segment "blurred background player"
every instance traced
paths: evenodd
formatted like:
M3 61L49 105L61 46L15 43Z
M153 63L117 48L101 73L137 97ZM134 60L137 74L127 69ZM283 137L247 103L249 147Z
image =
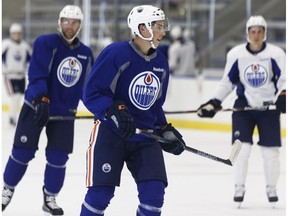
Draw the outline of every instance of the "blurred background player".
M74 121L48 121L50 115L61 116L72 116L76 115L69 110L76 110L81 97L86 76L90 70L93 62L93 57L91 49L80 42L77 36L81 29L83 22L83 15L81 10L78 6L68 5L60 11L58 22L58 26L59 34L41 35L35 40L30 65L28 71L29 83L25 93L25 100L21 110L16 130L12 151L5 168L4 173L4 187L2 193L2 212L11 201L15 189L27 170L28 164L34 157L39 145L39 138L42 130L46 125L47 145L45 152L47 161L44 176L43 197L44 197L42 210L50 215L63 215L64 211L57 204L55 198L60 191L64 183L65 174L68 155L73 152Z
M162 107L165 100L169 77L169 68L167 59L162 52L156 50L169 26L164 13L160 8L149 5L135 6L129 14L127 20L128 24L134 38L130 41L112 43L103 50L95 62L87 81L84 91L83 101L85 105L95 116L94 128L91 134L90 143L87 153L87 172L86 177L87 191L80 216L103 216L104 212L114 195L115 187L120 185L121 172L125 162L137 185L139 203L136 216L160 216L164 198L164 192L167 185L167 178L162 149L177 156L185 150L185 144L181 135L172 125L167 123ZM136 128L152 133L156 133L170 141L161 145L155 140L142 135L135 134Z
M195 63L197 56L196 47L194 41L193 42L187 33L184 38L182 27L178 26L173 26L170 31L170 35L172 39L173 40L168 49L168 55L170 72L173 74L178 75L191 75L195 77L197 76L196 68L195 67Z
M16 126L16 124L20 106L25 89L26 85L26 73L32 50L30 46L27 42L22 39L22 28L21 24L17 23L13 23L10 27L9 31L10 35L10 38L4 39L2 42L2 70L4 78L4 85L6 89L7 93L10 98L9 109L9 122L11 126Z
M232 112L232 140L239 139L243 144L235 166L235 190L234 201L241 203L243 201L245 192L245 184L248 167L248 162L253 142L253 132L256 125L259 133L259 140L258 144L261 148L264 164L264 170L266 182L266 191L269 202L274 203L278 201L278 197L276 191L277 182L280 174L279 149L281 147L280 120L280 113L286 113L286 57L285 53L281 48L266 42L267 34L267 24L265 20L262 16L251 16L246 23L247 44L242 44L235 47L228 52L224 75L220 84L213 98L198 108L198 115L201 117L213 117L221 108L221 104L228 94L236 87L237 98L234 104L234 108L242 108L247 106L256 107L260 107L272 104L276 104L277 110Z

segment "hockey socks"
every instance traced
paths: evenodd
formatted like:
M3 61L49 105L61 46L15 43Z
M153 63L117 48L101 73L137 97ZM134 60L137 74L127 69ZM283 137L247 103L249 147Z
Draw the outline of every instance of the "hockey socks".
M138 184L138 195L140 203L138 206L137 212L137 216L144 216L142 215L149 216L160 216L161 214L161 207L163 206L165 190L165 186L163 182L159 181L145 181L147 182L142 182Z
M89 188L85 197L84 203L82 205L81 212L80 216L103 216L104 212L108 205L109 205L110 201L114 196L115 187L113 186L95 186Z
M20 181L24 175L27 169L29 161L33 159L35 154L36 150L27 149L15 147L13 147L12 152L12 153L9 158L4 172L4 184L8 186L9 188L13 189Z
M56 195L58 194L62 187L64 182L66 169L66 163L68 159L68 154L64 152L47 150L46 152L46 156L47 162L45 171L44 180L45 189L50 193Z
M26 171L28 166L28 162L34 157L35 151L35 150L13 147L12 152L12 153L9 158L4 172L4 186L2 192L2 211L6 210L5 209L9 204L10 203L14 193L14 189L20 181L24 175Z
M266 185L272 186L276 186L280 175L280 162L279 158L280 156L279 147L261 147L262 157L263 155L264 167L264 171L265 175Z

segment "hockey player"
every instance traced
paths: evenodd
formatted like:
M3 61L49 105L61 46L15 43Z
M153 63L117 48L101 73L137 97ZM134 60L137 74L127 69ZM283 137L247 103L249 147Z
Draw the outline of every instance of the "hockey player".
M11 155L8 160L4 173L4 187L2 193L2 212L10 202L14 192L15 188L25 174L29 161L33 159L38 148L38 144L41 131L46 126L47 141L46 156L47 161L44 176L43 197L44 195L43 211L53 215L64 215L62 208L57 205L55 198L60 191L64 183L66 164L69 155L73 149L74 121L58 121L48 122L49 115L74 116L69 110L77 108L79 101L82 96L83 88L85 79L91 69L93 61L93 57L91 49L80 42L77 36L81 28L83 21L83 15L81 10L78 6L68 5L62 9L59 16L58 25L59 34L42 35L35 40L33 48L33 52L30 65L28 70L29 82L25 95L25 100L19 118L17 126Z
M181 27L176 25L171 28L170 35L172 39L173 40L168 49L168 55L170 72L175 75L191 75L195 77L199 76L198 75L195 67L195 63L197 59L197 55L195 43L190 39L184 38L183 31Z
M163 204L165 187L167 186L167 180L162 149L173 154L178 155L184 151L185 145L181 135L172 125L167 123L162 107L166 95L169 76L169 69L167 59L161 52L157 52L157 48L164 36L168 26L167 20L163 11L157 7L149 5L135 6L128 15L128 25L134 37L130 42L116 42L109 45L103 50L95 62L89 76L84 91L83 101L85 105L95 116L95 123L91 134L89 147L87 151L87 170L86 181L88 189L81 210L81 216L102 216L114 194L115 186L120 186L121 171L125 162L137 185L139 204L136 215L157 216L161 215L161 208ZM170 141L161 145L153 139L135 133L136 128L160 135Z
M266 42L267 32L267 24L265 20L262 16L251 16L246 23L247 44L242 44L235 47L228 52L226 65L223 78L213 98L198 108L198 115L201 117L213 117L217 111L221 109L221 103L232 90L237 86L237 98L234 104L235 108L250 106L253 107L260 107L271 104L276 104L277 110L232 112L232 140L239 139L243 144L235 166L235 191L234 202L243 202L245 191L245 184L248 167L248 160L253 142L252 137L255 126L257 126L259 133L259 140L258 144L260 145L264 162L264 169L266 181L266 191L269 202L275 203L279 200L276 191L277 182L279 175L279 149L281 145L280 124L280 113L286 113L286 55L282 49Z
M18 23L13 23L10 27L9 32L10 34L10 38L4 39L2 42L2 69L4 80L5 87L8 95L10 97L9 110L9 124L16 127L16 123L18 115L18 110L20 106L22 95L23 97L26 85L26 72L28 65L31 56L32 50L30 46L27 42L22 39L22 26Z

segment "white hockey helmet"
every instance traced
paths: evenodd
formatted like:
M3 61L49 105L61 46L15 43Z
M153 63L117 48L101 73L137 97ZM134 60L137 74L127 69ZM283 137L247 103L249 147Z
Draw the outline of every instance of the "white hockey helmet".
M58 24L58 29L64 38L68 41L73 41L75 38L79 33L82 27L82 25L84 18L83 14L80 8L81 7L79 7L75 5L66 5L61 11L59 15ZM74 19L80 20L80 27L77 32L73 38L68 40L69 39L65 38L62 32L61 25L61 18Z
M18 23L14 23L10 26L9 30L10 34L18 32L22 33L22 25Z
M165 31L169 31L169 24L168 20L165 16L165 14L160 8L150 5L140 5L142 6L137 6L132 9L127 18L128 27L131 29L131 34L136 35L145 40L149 40L151 42L153 38L152 27L153 22L162 20L165 21ZM152 36L148 38L144 38L140 33L138 28L140 24L144 24Z
M180 26L173 26L170 31L170 35L174 40L182 37L182 30Z
M248 20L246 24L246 29L247 41L250 42L250 40L248 34L250 27L257 26L263 27L265 32L265 34L263 40L264 42L267 38L267 24L265 20L262 15L259 15L255 16L251 16Z

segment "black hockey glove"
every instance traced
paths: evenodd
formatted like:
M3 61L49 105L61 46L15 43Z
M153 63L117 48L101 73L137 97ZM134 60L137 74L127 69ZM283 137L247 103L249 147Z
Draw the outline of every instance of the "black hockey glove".
M164 143L160 142L162 149L167 152L171 153L175 155L179 155L185 150L186 146L186 145L183 139L182 140L182 136L170 123L157 130L158 135L162 136L164 138L170 142Z
M35 124L41 128L47 124L49 119L49 108L50 102L49 98L45 95L42 95L38 96L34 99L33 104L35 109L35 113L34 117L35 121Z
M283 90L279 95L275 104L276 104L276 106L277 110L278 110L282 113L286 113L286 90Z
M136 131L136 129L133 118L129 112L128 108L126 106L123 101L119 100L118 100L114 102L108 110L107 113L107 118L110 118L115 124L119 130L121 137L126 138L127 138L133 135Z
M210 118L214 117L214 116L218 111L222 109L221 102L220 100L216 99L212 99L207 102L208 103L203 104L197 109L197 113L199 117L206 117Z

